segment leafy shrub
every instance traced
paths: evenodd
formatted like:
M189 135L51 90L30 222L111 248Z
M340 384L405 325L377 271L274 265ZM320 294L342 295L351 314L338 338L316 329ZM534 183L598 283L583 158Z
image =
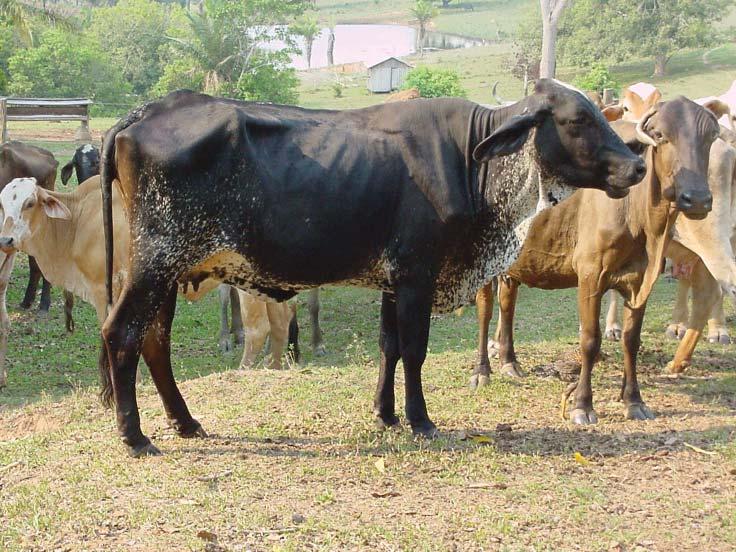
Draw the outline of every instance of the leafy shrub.
M129 104L130 85L124 81L120 68L112 63L96 42L88 37L70 34L58 29L49 29L42 34L37 46L25 49L18 49L8 61L11 76L8 91L11 95L42 97L89 97L102 104Z
M619 83L613 78L605 64L601 63L595 63L592 67L590 71L586 74L577 78L573 83L578 87L587 91L594 91L602 94L604 89L608 88L615 89L620 89Z
M410 71L404 84L403 89L415 88L419 90L422 97L428 98L437 97L466 97L466 92L462 87L460 83L460 78L457 72L450 70L439 69L422 66Z

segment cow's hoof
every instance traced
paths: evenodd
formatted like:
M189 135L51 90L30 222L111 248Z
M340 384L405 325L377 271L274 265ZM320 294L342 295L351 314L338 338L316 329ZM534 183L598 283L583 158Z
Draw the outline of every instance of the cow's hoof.
M39 309L36 313L36 318L40 320L48 320L50 316L48 310Z
M233 351L233 345L230 338L228 337L224 337L220 339L219 344L220 349L223 354L225 354L229 353Z
M233 334L233 340L234 344L236 347L243 346L245 341L245 334L241 332L238 332Z
M313 349L313 355L317 357L321 357L326 355L327 351L324 345L322 344L315 346Z
M500 370L500 373L505 376L513 378L522 378L526 376L521 370L517 362L511 362L503 365Z
M400 425L400 421L398 417L394 414L388 415L384 415L376 414L375 423L377 428L381 430L387 430L391 429L396 428Z
M196 438L207 438L208 435L199 422L194 421L194 423L182 428L177 428L177 432L180 437L185 439Z
M25 310L26 310L30 309L33 303L33 301L27 301L25 300L20 303L20 309Z
M439 437L439 432L436 426L429 419L424 422L419 423L412 426L412 434L416 437L432 440Z
M648 406L644 403L636 403L634 404L630 404L625 407L625 418L628 420L642 420L642 421L655 419L655 415Z
M487 343L488 354L489 358L499 358L500 345L498 342L490 338Z
M622 336L622 332L621 328L616 325L606 329L604 336L606 340L613 341L620 341Z
M666 329L665 333L665 337L670 340L676 340L678 339L677 335L677 331L675 326L669 325Z
M128 446L128 454L133 458L141 458L149 456L158 456L162 455L161 451L154 445L150 441L138 446Z
M683 373L690 365L690 363L685 361L675 365L674 361L670 361L666 367L666 372L670 374L678 375Z
M570 420L573 424L578 425L593 425L598 423L597 415L593 409L588 411L584 409L580 408L576 408L570 412Z
M473 374L470 379L470 389L479 389L486 386L490 383L490 376L483 374Z
M708 336L708 342L712 344L731 345L731 338L726 332L718 332Z

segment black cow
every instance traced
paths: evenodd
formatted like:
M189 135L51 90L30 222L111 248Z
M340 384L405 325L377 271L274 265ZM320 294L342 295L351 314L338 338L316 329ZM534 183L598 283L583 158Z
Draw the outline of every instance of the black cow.
M553 80L537 81L534 94L515 105L494 110L460 99L419 100L344 111L313 110L219 99L182 91L133 111L106 135L101 162L108 268L112 258L110 199L113 179L119 180L132 232L129 277L102 330L111 368L100 367L102 376L111 376L119 431L132 456L160 453L142 433L135 395L135 368L142 352L170 417L181 437L204 435L201 425L191 416L172 376L169 341L178 281L195 287L208 276L282 302L302 290L325 284L354 285L383 290L380 336L382 373L392 381L397 359L403 359L406 387L406 415L415 433L433 437L437 429L428 417L421 385L421 368L426 354L431 310L445 312L472 301L478 288L513 263L539 198L539 186L550 201L558 201L580 186L595 184L618 198L643 177L645 166L614 134L598 110L582 93ZM375 400L379 424L396 425L392 382ZM109 300L113 281L108 271Z
M81 183L91 177L99 174L100 154L99 149L91 144L84 144L76 149L75 153L71 161L66 164L61 170L60 176L63 184L67 184L73 172L76 172L77 182Z

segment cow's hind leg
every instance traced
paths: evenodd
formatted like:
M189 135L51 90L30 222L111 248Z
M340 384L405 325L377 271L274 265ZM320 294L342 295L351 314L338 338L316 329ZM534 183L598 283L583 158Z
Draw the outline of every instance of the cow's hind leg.
M493 284L489 283L483 287L477 292L476 299L476 304L478 327L478 356L476 365L470 379L470 388L476 389L489 384L491 371L488 353L488 339L489 325L492 318L493 304Z
M230 295L231 287L227 284L220 284L218 287L218 294L220 309L220 322L219 345L222 352L225 353L229 352L235 347L231 340L228 313L230 309L231 293Z
M687 327L689 315L688 300L691 284L689 280L682 277L678 279L676 296L672 319L666 330L665 334L668 339L676 340L684 337Z
M646 305L645 303L640 309L634 309L624 306L623 350L624 348L624 373L621 394L621 398L624 402L626 419L635 420L645 420L654 419L654 415L642 399L637 379L637 358L641 341L641 331Z
M377 425L381 428L391 427L399 424L399 420L395 413L395 400L394 383L396 366L400 358L395 295L383 292L382 297L379 342L381 354L379 377L374 402L374 409Z
M720 298L712 310L710 319L708 321L708 339L709 343L717 343L723 345L728 345L732 342L728 331L724 309L724 298Z
M609 305L606 317L606 324L604 334L605 339L612 341L620 341L622 334L621 326L618 322L618 310L619 294L613 289L608 291L607 295L609 301Z
M231 314L231 325L230 332L232 335L234 345L239 346L243 345L245 337L244 336L244 322L242 316L242 311L240 305L240 298L237 287L229 286L230 292Z
M308 308L310 316L311 328L312 331L311 344L314 354L318 356L324 355L326 351L323 340L323 333L321 328L319 316L320 310L320 292L319 288L314 288L308 292Z
M200 437L207 437L199 422L192 417L175 381L172 371L170 341L171 328L176 306L177 286L173 286L145 337L142 348L142 354L151 374L152 379L162 400L167 416L177 433L183 438Z
M108 354L117 421L118 431L131 456L136 457L161 454L160 452L141 431L135 388L137 366L141 352L144 338L151 323L168 296L175 277L168 278L163 269L163 263L157 263L151 260L150 265L157 270L137 271L132 269L122 294L103 325L102 334Z
M597 279L597 273L594 278L579 281L578 300L579 315L581 324L580 341L582 360L581 372L575 390L574 400L575 404L573 409L570 413L570 420L576 424L584 425L597 423L598 419L593 407L593 397L591 381L592 370L600 351L601 341L600 321L601 295L596 286Z
M714 307L722 296L720 286L707 269L702 261L698 261L693 270L691 279L693 302L686 332L677 349L673 360L667 367L670 373L681 373L691 365L693 354L707 320Z
M23 299L20 305L21 309L30 309L32 306L35 300L38 284L43 275L34 257L29 256L29 278Z
M513 327L516 303L518 295L519 282L510 278L500 278L498 295L499 299L499 323L497 331L496 339L499 345L499 355L501 366L501 374L511 377L524 377L517 360L514 347Z

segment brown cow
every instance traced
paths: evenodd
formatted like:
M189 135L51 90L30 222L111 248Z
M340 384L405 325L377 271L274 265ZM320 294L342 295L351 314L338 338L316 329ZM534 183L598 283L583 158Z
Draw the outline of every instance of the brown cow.
M600 350L601 336L599 320L602 295L609 289L615 289L627 298L623 337L625 370L622 394L628 419L650 419L654 416L641 398L636 377L636 359L639 347L641 326L648 297L657 278L678 211L691 218L704 218L711 207L711 195L708 190L707 179L710 146L718 136L718 124L713 114L683 97L658 104L638 123L614 122L617 131L632 145L638 140L646 145L647 176L623 202L614 201L595 191L579 191L555 208L545 210L534 220L519 257L500 283L501 329L499 337L501 361L507 371L516 373L518 368L512 340L513 312L519 283L546 289L578 288L578 304L581 326L582 370L575 394L575 406L569 416L575 424L597 423L592 401L591 370ZM479 365L474 374L475 383L487 381L490 371L487 353L487 335L492 296L491 288L487 286L478 293L480 335Z
M16 141L10 141L0 145L0 190L6 186L14 178L31 177L35 178L40 186L47 190L53 190L55 185L58 163L50 151ZM35 298L38 282L42 278L42 274L35 260L31 256L29 260L30 276L21 308L27 309L31 307ZM44 278L39 309L44 312L48 312L50 305L50 284Z

